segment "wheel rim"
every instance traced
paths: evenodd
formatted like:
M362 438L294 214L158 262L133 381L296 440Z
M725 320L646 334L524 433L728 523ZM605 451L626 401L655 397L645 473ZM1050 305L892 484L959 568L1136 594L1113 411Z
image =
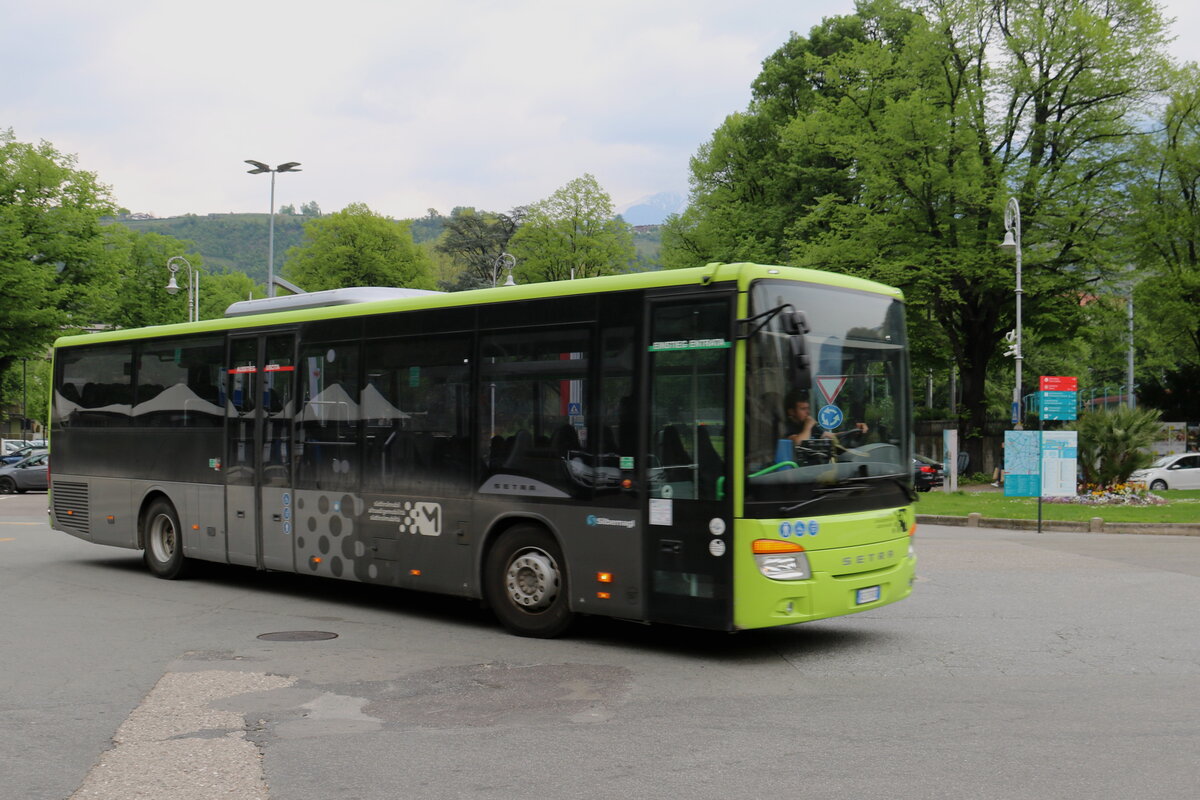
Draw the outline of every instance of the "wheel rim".
M1152 483L1150 488L1153 490L1164 490L1166 487L1165 481L1157 480Z
M561 582L558 567L553 557L541 549L529 548L518 553L511 561L505 574L505 586L509 599L518 607L531 612L544 610L553 604L558 595Z
M177 539L175 525L167 514L159 514L153 520L150 531L149 546L155 559L163 564L170 561L174 554L177 544Z

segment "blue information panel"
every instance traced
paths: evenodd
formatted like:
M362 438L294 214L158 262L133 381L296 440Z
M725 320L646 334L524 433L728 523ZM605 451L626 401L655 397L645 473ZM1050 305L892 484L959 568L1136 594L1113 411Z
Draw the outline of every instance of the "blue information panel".
M1039 435L1037 431L1011 431L1005 431L1004 442L1005 457L1004 462L1004 496L1021 497L1035 497L1039 495L1041 480Z
M1040 415L1043 420L1075 420L1077 416L1077 391L1039 391L1039 401Z

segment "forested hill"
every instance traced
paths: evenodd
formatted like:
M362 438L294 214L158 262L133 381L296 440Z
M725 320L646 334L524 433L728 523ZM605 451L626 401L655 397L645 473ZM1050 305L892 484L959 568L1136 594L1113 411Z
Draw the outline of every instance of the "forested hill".
M161 234L193 243L208 270L241 270L258 283L266 284L269 215L260 213L227 213L200 215L193 214L159 219L143 219L124 217L106 220L140 232ZM280 275L288 249L303 243L303 223L315 217L296 214L281 213L276 215L274 256L276 273ZM661 246L660 226L635 226L633 234L640 269L658 269ZM442 234L446 217L431 214L408 222L414 241L419 244L435 242Z
M266 265L268 248L269 215L260 213L189 215L160 219L142 219L124 218L109 220L140 232L160 234L191 242L209 269L239 270L250 276L254 281L265 284L267 275ZM303 241L303 223L312 217L288 214L277 214L275 218L274 260L276 273L281 270L287 250Z

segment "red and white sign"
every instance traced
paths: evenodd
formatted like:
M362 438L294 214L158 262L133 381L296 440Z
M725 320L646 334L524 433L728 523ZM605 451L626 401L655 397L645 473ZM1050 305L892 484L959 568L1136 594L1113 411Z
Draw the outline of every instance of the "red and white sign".
M825 405L832 405L847 381L847 376L816 376L816 382L819 390L825 400Z
M1074 376L1040 376L1040 385L1039 387L1041 391L1078 391L1078 379Z

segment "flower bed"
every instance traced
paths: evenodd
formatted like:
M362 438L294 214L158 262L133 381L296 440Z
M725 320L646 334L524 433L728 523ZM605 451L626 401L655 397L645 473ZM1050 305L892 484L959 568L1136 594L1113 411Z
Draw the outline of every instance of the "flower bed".
M1067 497L1051 497L1043 498L1043 502L1050 503L1097 506L1121 505L1134 506L1166 505L1168 500L1147 490L1143 484L1130 483L1104 487L1093 485L1080 485L1077 496Z

